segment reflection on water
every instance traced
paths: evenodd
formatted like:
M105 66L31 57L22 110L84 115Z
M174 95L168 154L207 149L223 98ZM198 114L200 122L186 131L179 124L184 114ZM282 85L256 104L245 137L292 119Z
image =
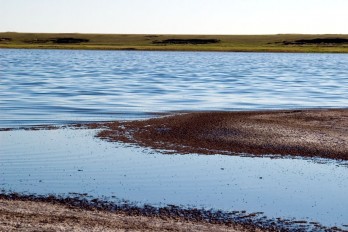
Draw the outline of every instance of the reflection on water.
M153 151L106 142L93 137L96 130L75 130L62 129L47 131L14 131L0 132L0 152L1 156L0 169L0 189L39 194L57 193L64 194L71 192L87 193L95 197L115 197L136 202L157 205L165 204L186 205L226 210L245 210L249 212L263 212L269 217L295 218L299 220L317 221L327 226L341 226L347 223L348 205L346 198L348 191L348 174L347 167L339 165L335 162L322 164L299 159L278 159L223 156L185 155L162 155Z
M115 51L40 50L22 50L0 49L0 127L10 127L20 125L99 120L129 119L149 117L151 112L162 112L188 110L226 110L319 107L348 107L348 54L301 54L245 53L171 52Z

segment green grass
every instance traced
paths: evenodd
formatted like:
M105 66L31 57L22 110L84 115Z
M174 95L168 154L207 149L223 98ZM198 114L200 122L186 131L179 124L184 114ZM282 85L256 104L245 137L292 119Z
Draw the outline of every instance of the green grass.
M222 51L245 52L297 52L344 53L348 53L348 43L336 44L304 44L300 45L296 44L284 44L283 41L292 42L303 39L330 38L339 38L348 39L348 35L311 35L291 34L269 35L133 35L111 34L56 34L34 33L19 33L7 32L5 33L0 33L0 48L15 48L38 49L80 49L103 50L142 50L177 51ZM220 43L204 44L154 44L153 41L162 41L168 39L219 39ZM58 38L76 38L89 40L88 42L76 43L55 43L51 40Z

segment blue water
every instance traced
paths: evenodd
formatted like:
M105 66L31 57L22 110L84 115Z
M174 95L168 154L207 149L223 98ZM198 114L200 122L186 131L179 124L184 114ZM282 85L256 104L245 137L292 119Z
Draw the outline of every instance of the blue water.
M93 121L142 118L151 117L153 112L161 112L203 110L247 110L288 108L347 107L348 103L348 54L295 54L261 53L159 52L135 51L91 51L69 50L22 50L0 49L0 127L12 127L20 125L29 125L53 123L59 124L78 121Z

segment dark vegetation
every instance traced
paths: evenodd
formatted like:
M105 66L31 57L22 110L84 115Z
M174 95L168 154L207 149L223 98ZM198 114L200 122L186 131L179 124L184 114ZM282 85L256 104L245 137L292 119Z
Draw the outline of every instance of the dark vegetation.
M65 37L67 38L61 38L43 39L38 39L28 40L24 40L25 43L30 43L43 44L47 43L64 44L69 44L84 43L89 42L89 39L74 38L70 37Z
M283 44L286 45L306 45L306 44L310 45L314 45L333 44L343 44L348 43L348 39L342 38L316 38L314 39L302 39L294 41L284 41Z
M88 39L72 38L55 38L57 39L53 39L51 40L55 43L78 43L89 42L89 40Z
M10 38L5 38L7 37L3 38L0 38L0 42L4 42L11 41L13 40Z
M217 39L165 39L167 40L158 41L156 40L152 42L155 44L209 44L218 43L221 41Z

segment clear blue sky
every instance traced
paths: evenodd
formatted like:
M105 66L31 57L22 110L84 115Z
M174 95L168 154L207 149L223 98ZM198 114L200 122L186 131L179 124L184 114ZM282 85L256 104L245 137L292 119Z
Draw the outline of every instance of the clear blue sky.
M0 0L0 31L35 32L69 32L92 33L126 33L149 34L266 34L289 33L307 33L348 34L348 0Z

